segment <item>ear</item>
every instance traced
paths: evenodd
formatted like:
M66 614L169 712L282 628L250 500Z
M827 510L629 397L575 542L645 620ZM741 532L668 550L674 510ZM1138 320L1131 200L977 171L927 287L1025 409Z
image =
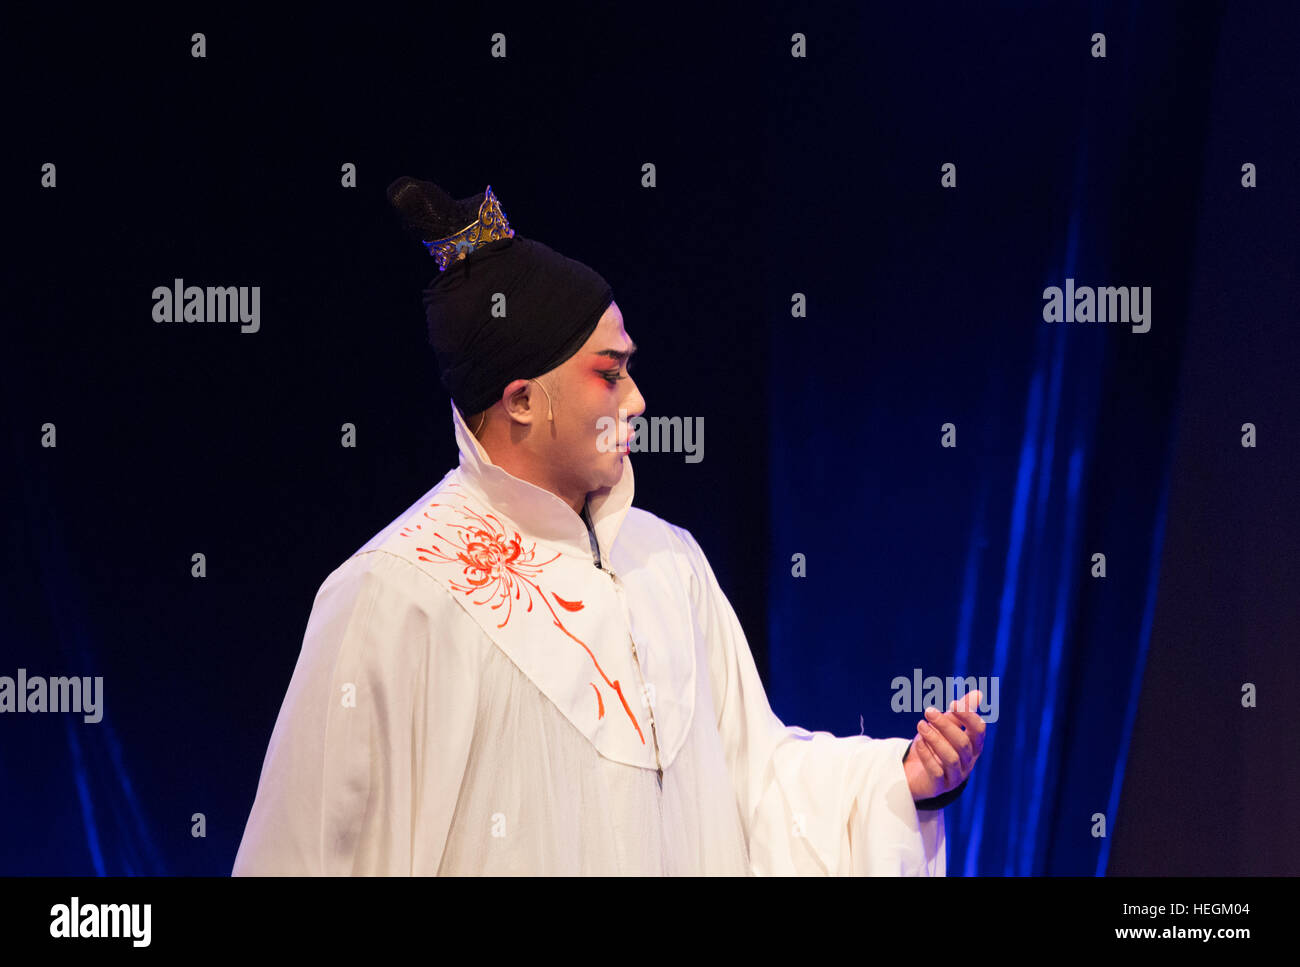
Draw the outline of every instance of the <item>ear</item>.
M515 422L527 425L535 421L540 413L534 404L533 384L530 380L518 379L508 384L503 391L501 400L507 415Z

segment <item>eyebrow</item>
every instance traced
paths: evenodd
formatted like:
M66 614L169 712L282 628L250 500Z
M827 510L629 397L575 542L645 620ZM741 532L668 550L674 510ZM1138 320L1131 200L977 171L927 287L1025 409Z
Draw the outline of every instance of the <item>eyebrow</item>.
M630 358L632 354L636 352L638 347L632 340L630 349L623 351L611 349L606 349L595 352L594 355L601 356L606 356L620 363Z

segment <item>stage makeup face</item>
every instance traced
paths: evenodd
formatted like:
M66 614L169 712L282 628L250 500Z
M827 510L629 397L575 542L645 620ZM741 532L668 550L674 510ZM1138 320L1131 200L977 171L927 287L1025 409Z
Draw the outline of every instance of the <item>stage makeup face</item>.
M490 427L480 440L494 461L511 473L555 493L579 513L589 493L617 484L622 474L631 435L630 420L645 411L645 401L626 367L636 347L626 331L617 302L610 304L585 344L564 363L535 380L517 380L505 389L504 399L511 426ZM601 445L609 419L619 421L616 450Z

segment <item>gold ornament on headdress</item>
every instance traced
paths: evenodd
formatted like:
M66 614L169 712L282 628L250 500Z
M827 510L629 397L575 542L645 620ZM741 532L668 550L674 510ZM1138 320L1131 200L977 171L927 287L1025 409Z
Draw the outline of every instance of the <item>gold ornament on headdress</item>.
M510 227L497 199L488 185L479 209L477 220L458 232L441 239L422 242L438 263L440 271L445 271L452 262L462 260L478 247L492 241L512 237L516 234Z

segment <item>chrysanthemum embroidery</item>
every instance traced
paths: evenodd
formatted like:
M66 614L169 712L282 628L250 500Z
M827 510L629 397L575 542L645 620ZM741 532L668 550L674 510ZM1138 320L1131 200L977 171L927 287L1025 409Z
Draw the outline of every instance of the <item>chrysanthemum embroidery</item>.
M461 522L437 519L424 510L424 518L449 532L451 537L420 524L404 527L400 533L406 537L426 537L428 546L416 546L419 559L428 563L461 565L461 578L448 580L449 587L470 597L475 606L488 606L495 611L504 608L504 616L497 627L504 628L512 616L514 603L526 601L525 614L534 608L534 595L545 605L558 629L586 651L600 677L618 696L642 743L645 739L639 724L624 695L619 682L610 680L587 644L570 632L551 603L550 598L563 610L576 613L584 608L583 601L569 601L552 592L548 596L539 583L544 568L560 557L559 553L544 561L536 561L536 543L526 546L520 533L509 530L494 514L477 512L463 503L434 503L429 507L444 507L456 514ZM598 687L592 682L596 694L598 718L604 717L604 703Z

